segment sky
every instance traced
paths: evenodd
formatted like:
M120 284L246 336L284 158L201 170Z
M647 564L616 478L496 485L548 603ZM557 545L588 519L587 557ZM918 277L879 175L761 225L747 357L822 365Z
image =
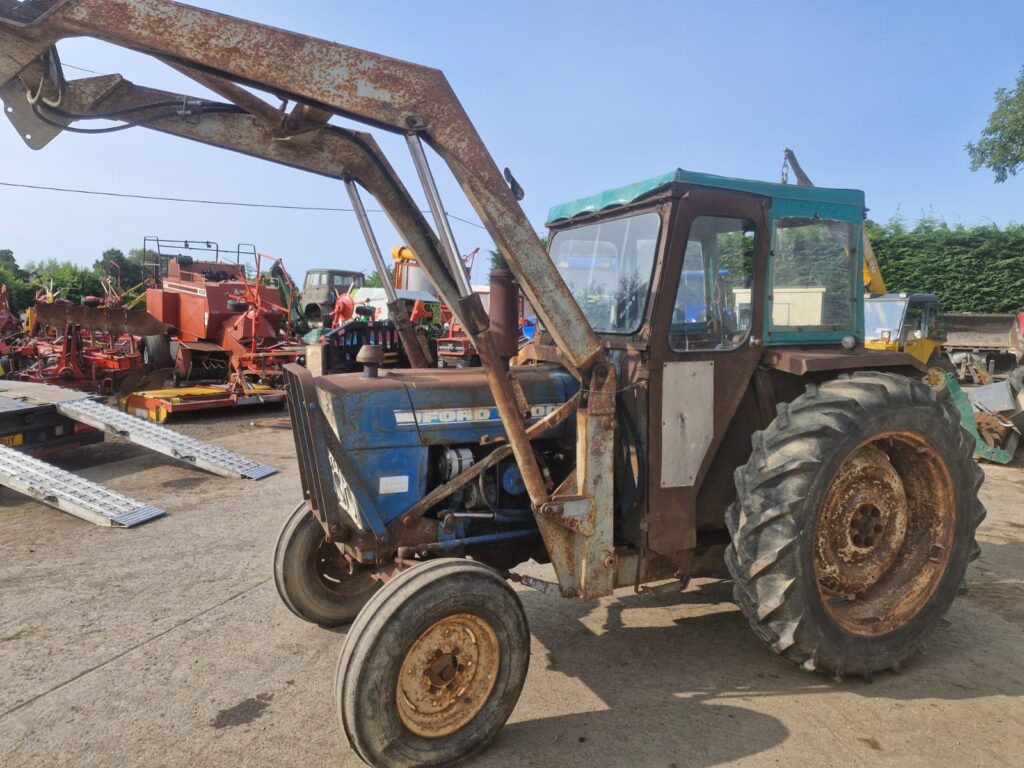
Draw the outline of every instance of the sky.
M792 147L815 185L864 189L872 219L937 217L953 225L1022 222L1024 175L996 185L989 170L971 173L964 143L977 139L992 109L995 89L1012 86L1024 60L1024 2L934 0L835 2L557 2L466 2L199 0L195 5L442 69L500 167L509 166L526 192L522 207L540 232L550 206L667 172L676 168L777 182L785 147ZM373 270L370 257L352 213L268 210L117 199L0 187L0 248L11 248L20 264L52 258L90 264L107 248L140 248L145 237L212 240L228 249L244 242L283 260L296 280L313 266ZM0 126L0 182L212 200L348 207L342 183L137 128L99 137L63 134L41 151L32 151L6 122ZM137 84L201 96L207 92L154 59L86 38L60 42L63 63L106 73L119 72ZM402 137L375 133L413 195L426 207ZM477 220L438 157L430 156L448 212ZM461 252L492 246L485 229L452 220ZM384 253L400 241L383 214L370 214ZM297 78L312 64L295 61ZM89 75L67 66L69 79ZM481 267L473 282L487 280Z

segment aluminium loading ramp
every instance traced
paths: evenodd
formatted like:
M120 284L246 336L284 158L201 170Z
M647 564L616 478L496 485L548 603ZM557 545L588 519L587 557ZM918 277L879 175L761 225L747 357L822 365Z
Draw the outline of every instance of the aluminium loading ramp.
M0 445L0 484L63 511L98 525L130 527L165 514L163 509L143 503L65 471L6 446Z
M58 411L71 419L124 438L131 442L223 477L259 480L278 472L275 467L259 463L243 456L196 439L185 436L166 428L91 400L76 399L55 403Z

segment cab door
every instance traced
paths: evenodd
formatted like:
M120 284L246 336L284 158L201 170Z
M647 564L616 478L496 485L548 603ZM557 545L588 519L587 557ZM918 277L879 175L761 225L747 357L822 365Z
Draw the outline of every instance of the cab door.
M648 433L649 457L646 549L652 553L667 554L696 546L696 507L699 490L759 362L763 329L765 270L768 254L767 212L771 200L757 195L706 188L691 188L680 201L652 311L649 364L650 390Z

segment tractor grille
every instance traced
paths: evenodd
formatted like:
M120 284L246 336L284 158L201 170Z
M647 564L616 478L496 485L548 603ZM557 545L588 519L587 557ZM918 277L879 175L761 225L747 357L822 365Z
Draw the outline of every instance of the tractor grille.
M311 378L310 374L298 365L290 364L285 367L285 388L296 448L299 472L305 498L309 501L311 507L315 510L323 509L324 496L318 492L318 479L314 435L310 419L315 414L310 411L310 404L307 400L307 387L303 386L303 378Z

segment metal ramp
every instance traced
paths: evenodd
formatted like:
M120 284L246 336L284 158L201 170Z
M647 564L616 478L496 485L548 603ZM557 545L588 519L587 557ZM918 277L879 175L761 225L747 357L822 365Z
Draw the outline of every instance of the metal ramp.
M55 407L65 416L93 427L124 438L131 442L221 476L257 480L275 474L278 470L274 467L256 462L248 458L205 442L185 436L166 428L94 401L77 399L58 402Z
M55 508L98 525L130 527L165 514L163 509L143 503L65 471L6 446L0 445L0 484Z

